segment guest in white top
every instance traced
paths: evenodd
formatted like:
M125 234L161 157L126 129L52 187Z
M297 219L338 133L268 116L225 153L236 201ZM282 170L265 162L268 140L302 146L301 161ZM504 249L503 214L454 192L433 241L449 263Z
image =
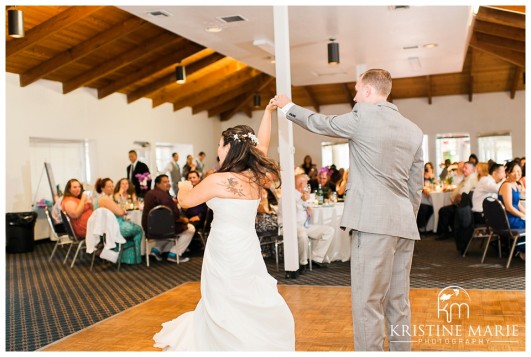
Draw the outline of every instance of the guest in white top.
M451 205L445 206L439 209L439 218L437 232L440 236L435 239L437 240L447 239L451 237L449 233L453 230L456 209L461 200L461 195L464 193L468 193L476 187L477 183L477 176L475 173L475 165L471 162L465 162L462 169L464 178L457 185L455 189L451 192L450 199L452 203Z
M488 197L492 197L497 198L497 194L500 186L505 178L505 166L495 163L493 163L489 168L487 163L479 163L476 168L478 173L479 180L472 197L472 209L474 216L474 223L485 223L482 213L483 213L483 207L482 207L484 199Z
M299 273L305 273L308 262L308 239L312 239L312 263L319 267L324 266L319 264L324 262L326 253L331 245L335 230L332 226L310 224L312 211L309 192L305 192L309 179L306 174L300 174L295 177L296 216L297 224L297 231L299 258L299 262L300 266ZM280 224L282 220L281 205L279 205L280 210L278 214Z

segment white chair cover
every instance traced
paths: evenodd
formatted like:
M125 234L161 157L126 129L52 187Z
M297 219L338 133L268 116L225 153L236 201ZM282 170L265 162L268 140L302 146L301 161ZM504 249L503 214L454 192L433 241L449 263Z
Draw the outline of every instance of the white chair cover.
M115 249L117 243L122 244L127 242L120 232L119 225L116 216L107 208L100 207L93 212L87 223L87 232L85 240L87 253L92 253L97 245L100 241L100 236L104 234L106 235L105 244L105 250Z

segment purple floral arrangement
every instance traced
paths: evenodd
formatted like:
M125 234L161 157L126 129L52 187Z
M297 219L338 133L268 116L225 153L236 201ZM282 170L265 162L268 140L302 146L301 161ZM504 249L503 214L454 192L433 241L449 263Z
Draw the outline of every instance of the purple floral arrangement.
M140 187L142 190L147 190L148 186L148 181L151 180L151 177L149 172L145 172L147 173L137 174L134 176L139 179Z

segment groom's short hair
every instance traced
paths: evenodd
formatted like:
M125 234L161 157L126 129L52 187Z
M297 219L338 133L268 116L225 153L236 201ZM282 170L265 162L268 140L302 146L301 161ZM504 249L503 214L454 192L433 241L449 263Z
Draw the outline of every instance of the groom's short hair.
M360 76L360 80L365 84L368 84L375 88L378 93L383 96L388 97L391 92L392 86L392 79L390 74L388 71L381 69L370 69L365 72Z

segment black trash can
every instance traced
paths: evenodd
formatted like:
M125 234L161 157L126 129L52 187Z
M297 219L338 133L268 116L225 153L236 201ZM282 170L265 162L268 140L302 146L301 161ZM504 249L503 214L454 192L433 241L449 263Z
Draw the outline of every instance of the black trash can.
M34 229L38 215L37 212L32 211L28 212L24 212L6 213L6 253L21 253L33 251L34 245Z

